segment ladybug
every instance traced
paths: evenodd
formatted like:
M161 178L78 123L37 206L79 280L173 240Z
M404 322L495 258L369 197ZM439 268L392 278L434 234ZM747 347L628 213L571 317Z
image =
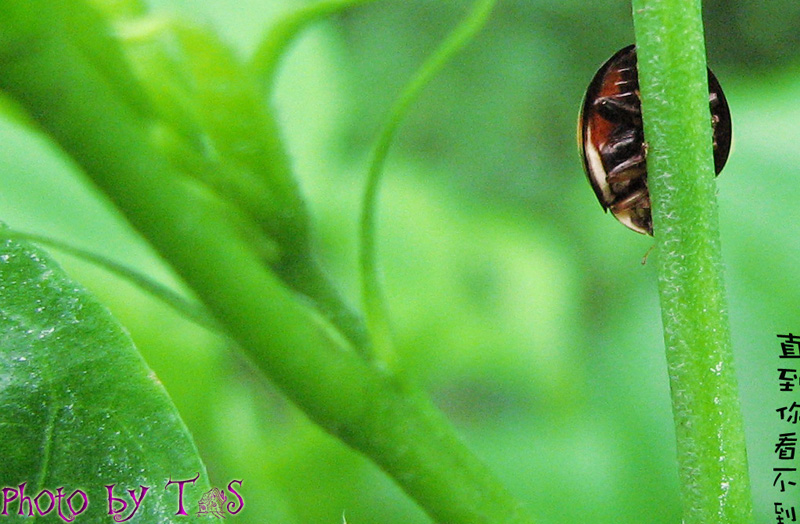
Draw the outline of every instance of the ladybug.
M578 140L586 174L604 211L610 210L621 223L639 233L653 235L651 204L648 188L646 159L647 147L644 141L635 45L631 45L620 50L601 66L588 86L578 121ZM709 68L708 77L715 171L719 175L729 155L732 133L729 105L716 78Z

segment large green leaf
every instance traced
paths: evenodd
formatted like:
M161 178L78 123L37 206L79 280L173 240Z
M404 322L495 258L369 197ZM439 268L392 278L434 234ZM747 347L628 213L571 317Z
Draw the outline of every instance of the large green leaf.
M5 488L8 516L26 514L18 519L29 521L27 503L20 507L21 484L25 482L24 495L33 498L44 491L38 507L43 512L50 504L46 491L57 496L60 487L65 497L80 489L88 499L88 508L76 518L81 522L111 522L108 486L113 485L113 495L127 503L118 520L130 515L135 507L128 490L132 490L141 503L132 522L165 522L187 520L179 515L179 485L166 483L200 477L193 483L184 483L183 510L193 516L198 510L197 500L209 489L206 472L190 436L166 392L111 314L40 250L22 242L6 238L0 239L0 488ZM71 517L65 498L61 503L62 518L55 506L45 520L62 521ZM72 500L76 513L83 505L82 495L78 494ZM115 512L123 508L121 501L113 504ZM141 500L142 487L149 488Z

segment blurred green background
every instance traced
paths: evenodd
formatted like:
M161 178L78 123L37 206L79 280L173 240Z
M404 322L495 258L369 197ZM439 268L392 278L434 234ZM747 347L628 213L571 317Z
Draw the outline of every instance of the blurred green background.
M474 449L543 522L680 522L674 443L654 263L639 265L653 240L633 233L602 212L584 176L575 143L575 120L584 89L601 63L633 39L629 3L621 0L501 0L487 27L426 90L405 121L390 154L381 199L380 252L395 331L402 356ZM745 421L757 522L774 521L773 501L798 503L797 492L781 494L772 486L775 436L788 428L774 411L788 402L777 391L778 333L800 332L800 176L800 108L800 4L787 0L737 2L705 1L708 57L731 105L735 139L733 154L719 180L719 200L729 306ZM316 428L221 340L184 320L128 283L66 255L60 258L70 273L99 295L126 327L178 405L217 486L240 478L246 506L236 521L259 523L340 523L344 512L349 524L431 522L378 468ZM330 274L355 305L358 294L355 254L358 215L369 150L390 105L417 68L467 10L468 1L378 1L324 21L304 33L283 62L275 98L295 167L314 220L315 242ZM169 271L51 142L0 120L0 219L17 229L46 234L122 261L167 283L178 285ZM153 8L214 26L243 57L249 55L271 22L307 2L283 0L152 0Z

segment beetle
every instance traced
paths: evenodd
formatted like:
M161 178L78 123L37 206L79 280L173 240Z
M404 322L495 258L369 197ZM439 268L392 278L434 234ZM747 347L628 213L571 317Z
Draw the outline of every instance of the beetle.
M635 45L630 45L620 50L602 65L587 88L578 121L578 140L586 175L604 211L610 211L622 224L639 233L653 235L651 207L647 178L647 146L644 140L641 113L641 106ZM708 73L709 101L713 134L714 173L719 174L727 161L731 146L732 128L728 103L716 78L709 68Z

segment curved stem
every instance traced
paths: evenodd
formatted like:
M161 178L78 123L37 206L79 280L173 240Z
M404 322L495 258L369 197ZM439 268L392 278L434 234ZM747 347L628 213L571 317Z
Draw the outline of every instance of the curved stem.
M271 91L274 85L278 67L288 47L301 32L311 24L340 11L375 1L376 0L324 0L304 7L292 13L281 20L270 29L257 48L251 60L250 66L255 78L260 81L266 92L267 101L271 98Z
M721 258L702 20L699 0L633 0L633 9L645 136L649 147L647 159L658 263L659 290L676 434L684 523L752 523L752 510L743 426L734 371Z
M362 285L362 299L367 326L378 361L392 369L396 364L391 338L391 330L379 277L376 248L375 244L379 185L389 148L402 119L407 113L411 104L428 82L436 75L452 56L462 49L484 25L494 5L496 0L477 0L469 13L419 69L415 76L405 88L393 107L380 133L372 153L363 200L360 224L360 247L359 260Z

